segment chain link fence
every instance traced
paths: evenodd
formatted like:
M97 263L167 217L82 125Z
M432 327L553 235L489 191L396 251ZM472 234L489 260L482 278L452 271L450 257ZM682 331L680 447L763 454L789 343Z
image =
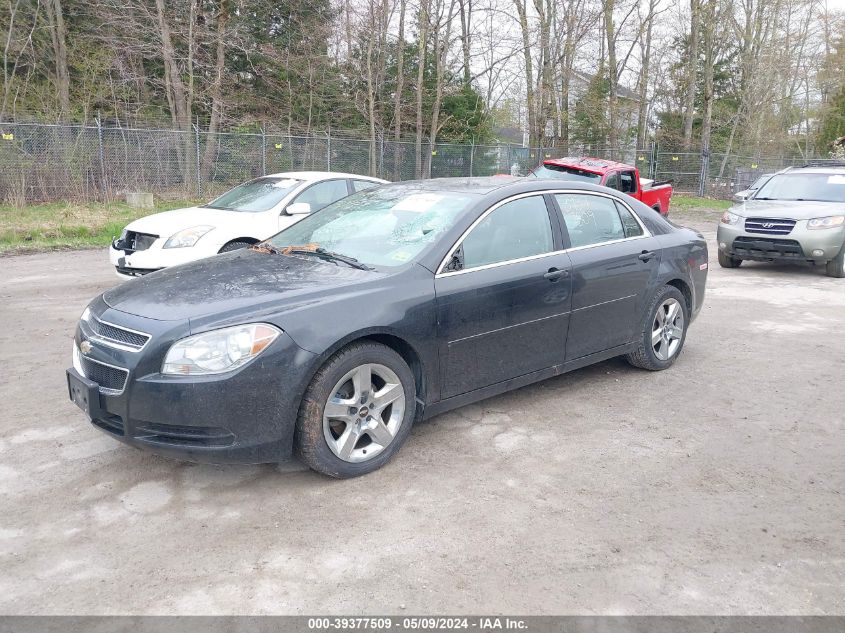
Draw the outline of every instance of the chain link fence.
M35 123L0 123L0 203L18 206L34 202L120 198L127 192L141 191L169 197L210 197L241 182L266 174L286 171L321 170L374 175L393 181L412 179L421 174L432 177L523 175L545 159L562 156L563 151L555 148L526 148L515 144L469 145L423 142L418 154L415 142L380 139L375 142L326 134L302 136L263 132L223 132L209 135L195 126L188 130L126 128L97 125L54 125ZM653 146L634 151L588 148L570 148L568 154L617 159L637 165L644 177L672 181L677 192L726 198L749 185L760 175L805 162L801 157L756 157L696 152L674 152Z

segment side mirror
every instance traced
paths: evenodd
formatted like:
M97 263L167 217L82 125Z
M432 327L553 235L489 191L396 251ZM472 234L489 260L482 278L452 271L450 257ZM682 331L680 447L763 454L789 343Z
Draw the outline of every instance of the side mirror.
M287 206L285 210L288 215L303 215L310 214L311 210L311 205L308 203L300 202L296 202L291 204Z
M744 201L748 199L753 192L750 190L744 190L734 194L734 199L738 201Z

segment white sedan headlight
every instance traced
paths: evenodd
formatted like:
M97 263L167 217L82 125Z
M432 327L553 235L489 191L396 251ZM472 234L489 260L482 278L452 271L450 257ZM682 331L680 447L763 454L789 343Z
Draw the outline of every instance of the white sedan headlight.
M171 236L164 244L164 248L175 248L190 247L194 246L199 239L214 228L213 226L197 226L185 229L178 232Z
M162 374L171 375L204 375L224 373L242 366L263 352L282 332L274 326L258 323L225 328L187 337L174 343L167 353L162 368Z
M842 226L845 221L845 216L840 215L838 216L833 216L809 219L807 227L809 229L817 230L819 229L836 228Z

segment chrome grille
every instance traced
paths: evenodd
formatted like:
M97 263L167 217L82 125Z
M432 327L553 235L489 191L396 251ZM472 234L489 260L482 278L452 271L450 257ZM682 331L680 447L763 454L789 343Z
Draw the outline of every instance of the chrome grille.
M79 359L83 375L90 380L97 383L101 392L108 394L116 394L120 393L124 390L128 375L128 370L108 365L94 360L80 354Z
M141 349L148 342L151 337L147 334L131 330L98 320L97 318L92 316L89 320L89 325L93 333L101 338L127 347L137 351Z
M765 218L747 218L745 221L745 228L746 232L768 235L788 235L793 229L797 220L787 219Z

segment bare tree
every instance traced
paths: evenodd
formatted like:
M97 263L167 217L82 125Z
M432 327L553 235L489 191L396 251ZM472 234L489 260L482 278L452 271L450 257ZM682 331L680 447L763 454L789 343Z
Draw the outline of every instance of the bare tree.
M695 111L696 80L699 54L700 19L701 15L701 0L690 0L690 28L688 52L688 57L686 61L686 78L684 110L684 131L683 135L684 149L689 149L692 141L693 124Z

